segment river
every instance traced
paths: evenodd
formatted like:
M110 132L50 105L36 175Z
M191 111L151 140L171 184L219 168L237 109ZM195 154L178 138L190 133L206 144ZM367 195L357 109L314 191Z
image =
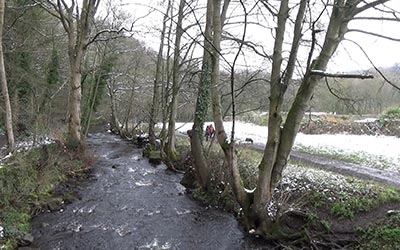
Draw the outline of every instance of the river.
M105 133L90 134L88 141L89 148L98 156L92 176L88 182L79 187L80 200L67 205L61 211L41 214L32 220L34 242L41 250L52 249L56 250L69 249L116 249L120 250L127 249L178 249L197 250L271 249L261 241L244 233L233 215L216 209L207 207L198 203L185 193L185 189L179 182L182 176L168 171L164 165L154 166L141 156L141 150L116 136Z

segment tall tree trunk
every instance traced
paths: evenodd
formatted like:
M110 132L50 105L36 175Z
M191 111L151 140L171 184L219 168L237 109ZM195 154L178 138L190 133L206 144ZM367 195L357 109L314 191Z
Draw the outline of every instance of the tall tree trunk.
M288 9L288 0L283 0L281 4L278 16L278 25L274 48L273 61L273 67L271 75L271 91L268 130L268 140L265 148L264 155L259 167L259 178L254 198L253 212L253 226L257 228L257 232L270 237L280 235L273 228L278 228L271 226L274 220L268 217L267 211L267 207L272 197L273 191L278 185L282 178L282 172L286 165L297 133L302 119L308 106L315 88L322 77L313 73L313 70L325 71L328 63L346 33L349 20L353 17L352 11L357 7L348 1L340 0L335 2L332 12L328 28L320 54L312 63L305 75L298 90L294 101L287 116L285 123L282 128L282 118L281 113L283 97L290 79L292 77L294 64L296 60L298 45L300 41L301 31L300 27L304 17L304 10L306 2L302 0L299 10L295 26L294 37L286 74L282 76L280 67L282 63L282 48ZM262 223L256 223L257 220Z
M108 95L110 99L110 113L111 111L110 118L110 128L111 132L116 133L120 133L120 128L119 123L116 112L114 96L114 88L108 84L107 85L109 95L108 93Z
M79 52L80 51L70 50L70 79L69 77L70 85L70 96L68 128L69 133L68 142L69 146L75 147L81 143L81 95L82 97L81 88L81 81L82 77L81 72L81 68L83 56L83 51ZM77 51L79 54L75 56L75 54Z
M74 7L78 6L75 0L71 2L71 7L67 8L66 3L57 5L53 5L58 16L68 36L68 52L70 68L69 71L69 82L70 86L68 127L68 145L74 149L82 143L82 136L81 131L82 127L81 120L81 103L82 91L81 87L82 73L81 74L83 60L85 55L86 49L89 44L89 37L90 29L100 0L83 0L81 6L79 15L76 15Z
M168 3L167 9L164 15L162 29L160 39L160 45L158 55L157 57L156 72L154 83L153 96L152 104L150 112L149 131L149 140L150 144L154 145L156 136L155 135L155 125L157 121L159 111L160 95L160 81L162 80L163 58L163 54L165 35L166 27L168 18L168 14L171 7L171 0L169 0Z
M288 13L289 9L288 4L289 0L281 0L280 9L278 15L278 26L276 30L271 77L271 91L269 111L268 130L268 138L262 161L259 167L259 178L254 200L254 209L259 216L263 216L266 215L265 210L272 197L271 179L273 167L275 161L280 139L280 128L282 121L281 111L283 100L283 94L281 81L282 50L284 39L286 22L288 18ZM267 218L263 218L265 221Z
M12 120L12 113L9 95L8 90L6 75L4 61L2 40L3 36L4 15L5 9L5 0L0 0L0 75L1 87L4 100L5 104L5 121L6 129L8 144L8 148L10 151L14 149L15 145L15 141L14 136Z
M222 28L222 21L226 18L220 14L221 8L221 0L214 0L213 3L214 7L213 18L213 44L212 63L211 86L211 96L213 112L213 116L217 139L224 153L226 165L228 166L229 171L229 180L236 198L241 207L247 210L248 205L248 197L243 187L237 163L237 158L234 141L228 142L229 140L224 128L221 104L221 98L219 93L220 75L220 55L221 47L220 49ZM228 7L225 0L224 9ZM221 13L226 13L226 10Z
M191 149L192 155L194 159L198 182L203 189L207 189L209 174L209 168L205 156L203 146L203 137L204 133L203 129L209 106L210 98L211 74L212 70L211 59L211 53L213 46L211 42L212 40L212 33L213 11L214 7L212 1L210 0L207 2L206 25L204 32L204 46L202 67L196 104L194 122L192 130Z
M166 145L166 149L167 157L172 161L176 160L175 137L175 122L177 114L178 98L181 83L180 66L180 52L181 40L183 33L182 23L183 19L183 12L186 2L185 0L180 0L179 8L178 13L178 18L176 26L175 44L174 51L173 67L172 84L172 94L170 108L170 112L168 128L168 141Z
M171 17L170 21L167 38L166 37L167 43L166 62L163 66L162 83L162 92L161 96L162 100L162 127L160 132L161 146L164 150L167 139L167 124L168 122L170 105L168 105L170 100L169 96L170 84L171 80L170 67L170 59L171 41L172 29L174 22L172 18ZM171 7L170 12L170 16L173 16L173 10Z

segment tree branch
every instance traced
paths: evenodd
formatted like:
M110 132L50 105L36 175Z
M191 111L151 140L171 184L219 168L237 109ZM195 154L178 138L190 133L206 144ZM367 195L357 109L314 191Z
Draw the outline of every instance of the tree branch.
M376 0L374 1L373 1L355 9L352 14L351 16L354 16L366 10L387 2L391 0Z
M324 77L341 78L360 79L373 79L374 77L373 75L363 74L355 74L337 73L329 73L319 70L311 70L310 73L312 75L320 76Z
M362 30L358 29L349 29L348 32L357 32L365 34L370 35L381 38L393 41L400 42L400 38L396 38L383 35L372 32Z

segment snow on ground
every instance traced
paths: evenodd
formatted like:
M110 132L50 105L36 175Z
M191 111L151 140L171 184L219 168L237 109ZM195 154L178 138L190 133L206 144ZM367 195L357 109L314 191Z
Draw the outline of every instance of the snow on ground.
M296 138L295 143L295 147L299 147L303 146L318 149L330 150L338 152L354 153L358 154L375 156L373 158L383 158L391 164L395 165L395 168L400 169L400 138L392 136L378 136L358 135L336 134L332 134L312 135L299 133ZM238 141L243 141L247 138L251 138L256 144L266 144L268 132L266 127L238 121L236 122L235 137ZM192 128L192 123L177 123L176 126L180 132L186 133L186 131ZM224 122L225 128L229 134L231 130L232 122ZM207 125L212 124L209 122L204 124Z
M356 120L353 122L360 123L366 123L375 122L379 120L378 118L366 118L361 120Z

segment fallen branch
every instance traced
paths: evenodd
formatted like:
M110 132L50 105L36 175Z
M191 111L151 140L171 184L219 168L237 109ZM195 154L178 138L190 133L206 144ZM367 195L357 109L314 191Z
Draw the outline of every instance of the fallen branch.
M311 70L310 74L324 77L340 78L344 78L361 79L373 79L374 77L373 75L365 74L352 74L334 73L328 73L324 71L318 70Z

